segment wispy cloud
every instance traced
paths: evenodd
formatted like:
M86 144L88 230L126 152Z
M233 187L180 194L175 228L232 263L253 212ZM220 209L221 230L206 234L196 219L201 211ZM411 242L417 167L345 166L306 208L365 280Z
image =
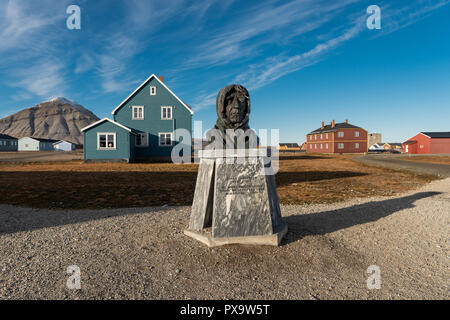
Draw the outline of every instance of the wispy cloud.
M267 58L263 63L256 65L252 65L248 71L239 75L235 78L235 82L239 82L244 84L251 90L257 89L266 85L282 77L287 74L297 71L311 65L315 64L321 60L325 54L345 42L357 36L364 28L364 23L360 20L354 26L347 30L342 34L323 43L318 44L312 49L303 53L287 57L281 55L274 57Z
M51 61L39 61L35 66L25 69L17 69L16 76L20 80L11 84L15 87L26 89L27 91L42 97L59 96L63 96L66 85L64 78L64 65L53 60Z
M408 2L408 4L398 8L393 7L392 3L388 3L382 6L382 32L377 36L384 36L402 29L411 25L427 17L438 9L450 3L450 0L419 0Z

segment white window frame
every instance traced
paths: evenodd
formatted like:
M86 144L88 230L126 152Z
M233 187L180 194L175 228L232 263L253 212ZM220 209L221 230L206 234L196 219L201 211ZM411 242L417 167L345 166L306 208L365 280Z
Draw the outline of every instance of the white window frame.
M132 106L132 120L144 120L145 116L144 111L144 106ZM137 119L135 116L135 109L142 110L142 117L140 118L138 117ZM139 111L138 114L139 116Z
M116 132L98 132L97 135L97 150L117 150L117 136ZM114 143L114 147L100 147L100 136L102 135L106 135L106 145L108 145L108 136L111 135L115 138L113 138Z
M163 147L169 147L173 145L173 133L171 132L159 132L158 135L158 146ZM163 134L165 135L170 134L171 143L170 145L166 144L161 144L161 135Z
M355 143L355 149L359 149L359 143Z
M320 149L323 149L323 144L321 143L320 145Z
M135 139L135 146L139 148L141 148L148 147L149 145L149 133L143 132L145 133L137 133L137 135ZM141 143L139 146L137 143L137 138L138 134L140 136L144 136L145 138L145 144L142 144L142 137L141 139Z
M344 149L344 143L338 143L338 149Z
M328 133L326 133L326 139L328 139Z
M360 136L360 132L359 131L355 131L354 134L355 137L359 137Z
M345 137L344 136L344 132L343 131L339 131L338 133L338 137L341 138Z
M157 86L150 86L150 90L149 88L150 92L150 95L155 96L156 94L156 90L157 92L156 87Z
M326 149L328 149L329 145L328 147L328 143L326 143Z
M161 106L161 120L172 120L173 118L173 107L171 106ZM168 117L163 117L164 109L169 109L170 111L170 118ZM167 116L167 112L166 110L166 114Z

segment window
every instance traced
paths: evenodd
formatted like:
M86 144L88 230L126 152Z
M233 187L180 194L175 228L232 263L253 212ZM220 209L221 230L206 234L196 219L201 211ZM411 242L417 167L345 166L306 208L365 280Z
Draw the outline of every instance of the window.
M420 145L420 148L423 149L424 147L424 145Z
M355 149L359 149L359 143L355 143Z
M317 149L317 144L313 144L315 145L315 149Z
M328 142L326 145L326 149L328 149Z
M338 143L338 149L344 149L344 143Z
M338 137L344 137L344 133L345 132L342 131L338 132Z
M133 120L143 120L144 118L144 107L142 106L133 106L132 108L133 112L132 117Z
M148 133L138 133L136 136L136 141L135 145L138 147L148 147Z
M310 143L310 149L314 148L313 147L312 143L311 145Z
M161 119L164 120L171 120L172 118L172 107L170 106L162 106L161 109Z
M322 141L323 138L323 134L320 134L320 138Z
M328 132L326 135L326 139L328 139Z
M359 131L355 131L354 134L355 137L359 137L360 135Z
M156 95L156 87L154 86L150 86L150 95Z
M106 149L106 150L111 149L116 149L116 133L99 133L97 134L98 140L98 148L99 150Z
M172 144L172 133L159 133L159 146L171 146Z
M320 144L320 149L323 149L323 144Z

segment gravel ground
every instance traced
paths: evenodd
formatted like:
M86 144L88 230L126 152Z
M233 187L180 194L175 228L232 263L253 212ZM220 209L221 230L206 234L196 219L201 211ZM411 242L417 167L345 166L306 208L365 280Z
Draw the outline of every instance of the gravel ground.
M15 152L0 152L0 162L43 162L64 161L83 160L83 151L77 150L79 151L65 152L49 151L29 152L25 151Z
M450 178L450 165L446 164L440 164L425 162L415 162L404 160L405 155L386 155L383 154L379 155L368 155L361 157L357 157L354 159L364 164L373 165L388 168L399 170L405 170L418 173L432 174L444 178Z
M189 219L190 207L143 208L91 211L55 211L31 209L0 205L0 298L7 299L449 299L449 263L448 254L450 199L450 179L435 181L419 190L395 197L378 197L328 205L282 206L283 215L289 227L288 235L280 247L228 246L210 249L183 234ZM65 284L69 276L65 271L69 265L78 265L81 271L81 290L68 290ZM381 289L368 290L366 269L372 265L380 266L381 273Z

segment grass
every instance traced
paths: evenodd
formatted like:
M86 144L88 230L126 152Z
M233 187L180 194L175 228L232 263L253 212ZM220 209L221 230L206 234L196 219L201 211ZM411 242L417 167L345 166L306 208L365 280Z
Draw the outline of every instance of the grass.
M182 165L154 163L148 164L104 163L84 163L80 161L55 163L0 163L0 203L39 208L62 208L71 209L135 207L170 205L192 205L198 166L196 164ZM276 176L277 188L281 204L330 203L360 197L375 196L379 195L386 196L414 189L437 178L430 175L422 175L367 166L353 161L350 156L310 155L289 154L280 156L280 170Z

